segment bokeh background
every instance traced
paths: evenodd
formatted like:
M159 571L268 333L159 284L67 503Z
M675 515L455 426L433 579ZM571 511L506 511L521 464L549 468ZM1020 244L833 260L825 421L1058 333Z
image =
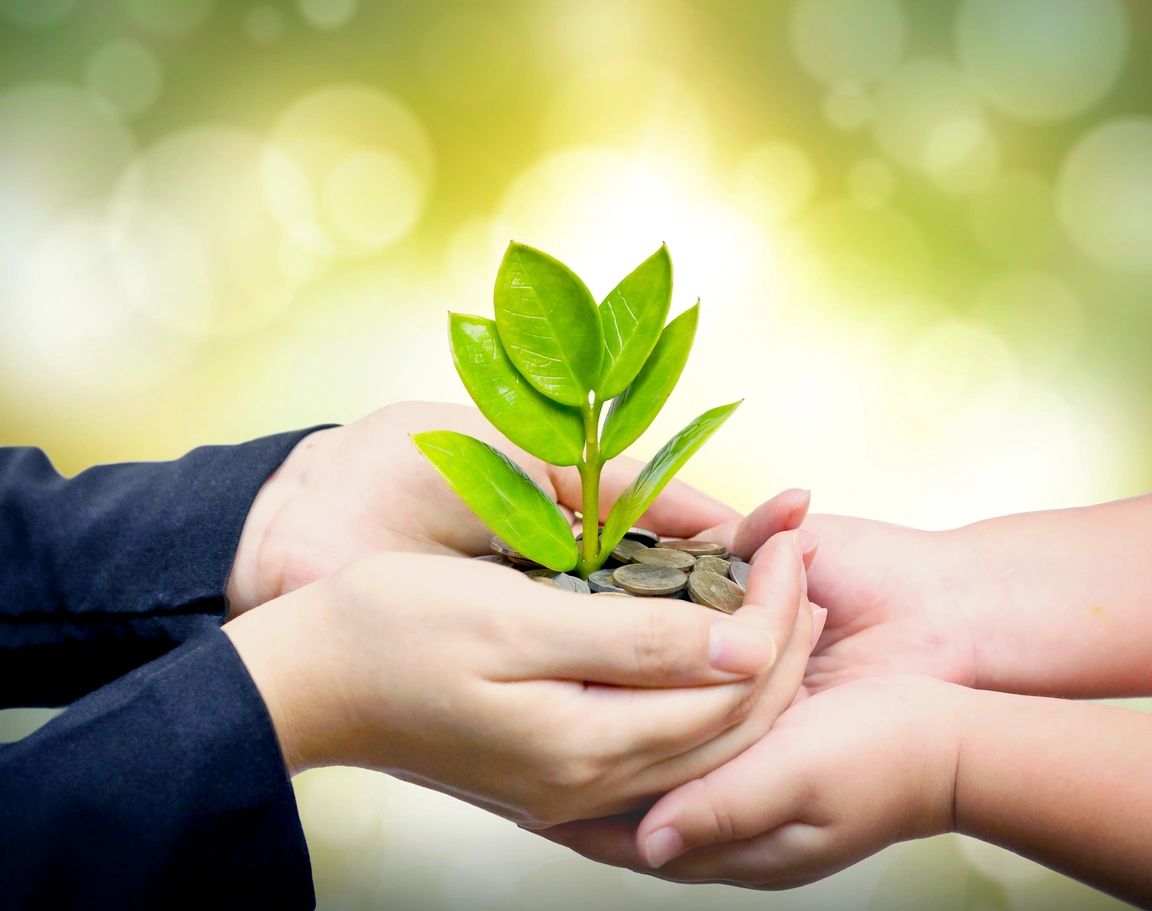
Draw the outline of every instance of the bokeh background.
M635 449L642 456L705 407L744 396L744 408L684 472L688 479L746 508L787 484L814 488L816 508L941 528L1004 512L1075 504L1146 492L1152 483L1152 4L1119 0L494 0L450 3L407 0L0 0L0 444L40 444L69 473L100 461L173 457L202 442L233 441L322 421L347 421L390 401L412 398L465 400L446 349L445 311L490 313L492 280L504 245L514 236L567 260L600 294L664 240L676 264L675 310L703 299L699 344L669 407ZM1002 851L954 836L894 848L819 885L773 897L721 887L679 887L592 865L478 811L372 773L325 769L296 780L323 908L496 909L1110 908L1119 904ZM30 730L43 714L0 712L4 740Z

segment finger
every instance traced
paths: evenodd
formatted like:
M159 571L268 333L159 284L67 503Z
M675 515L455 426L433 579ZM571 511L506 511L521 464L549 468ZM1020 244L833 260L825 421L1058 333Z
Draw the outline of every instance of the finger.
M636 848L636 831L643 814L627 814L572 822L536 830L537 834L548 840L566 847L590 859L606 864L638 870L649 869Z
M702 530L740 518L740 514L732 508L679 480L673 479L637 522L662 536L675 537L694 536ZM602 522L620 494L636 477L643 466L639 461L626 457L617 457L606 465L601 477L600 518ZM575 510L582 510L582 493L580 477L574 468L552 469L552 480L559 503Z
M801 770L794 767L789 755L772 750L772 736L768 735L743 753L719 768L666 794L648 813L637 830L637 849L650 867L659 867L689 850L756 837L799 818L805 797Z
M687 602L662 598L588 597L544 589L526 579L523 584L541 589L517 616L510 646L516 649L515 661L505 661L490 679L515 680L542 678L576 680L624 686L651 687L676 687L726 683L758 673L770 665L778 651L768 624L735 623L718 612ZM738 669L713 667L712 656L716 651L739 656ZM714 633L721 624L733 628ZM713 643L714 635L724 641L720 646Z
M661 866L656 874L663 879L686 883L723 883L768 890L788 889L807 884L842 869L851 862L851 858L839 858L824 851L822 832L805 823L791 822L752 838L693 849Z
M734 537L732 552L746 559L755 552L771 537L780 532L798 528L804 520L810 507L811 491L800 489L790 489L782 492L759 506L742 521Z
M763 546L752 566L744 604L728 619L717 622L712 631L712 666L735 673L756 673L765 667L762 654L755 650L746 650L749 643L755 645L767 638L779 651L790 641L800 602L806 598L805 575L800 540L796 531L776 535Z

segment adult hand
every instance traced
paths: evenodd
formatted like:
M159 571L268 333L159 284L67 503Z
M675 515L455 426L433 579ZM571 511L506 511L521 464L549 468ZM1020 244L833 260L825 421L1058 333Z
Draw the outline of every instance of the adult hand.
M746 605L732 617L677 600L586 597L546 588L507 568L447 557L383 554L366 558L224 626L266 701L291 771L324 764L352 764L383 770L474 802L526 825L552 824L589 815L623 812L736 756L757 740L795 696L812 641L813 614L803 593L802 548L795 535L780 535L753 572Z
M580 509L580 483L576 468L556 468L534 458L505 439L474 409L457 405L412 402L390 405L348 426L319 431L305 438L270 478L256 498L243 531L227 591L231 616L316 580L361 557L381 550L466 555L486 552L490 533L409 440L412 434L431 429L450 429L472 435L497 447L521 467L565 509ZM721 524L729 535L739 517L734 511L683 483L672 481L641 521L659 535L690 538ZM641 466L634 460L619 457L608 464L603 475L601 500L605 514L617 495L632 481ZM808 502L801 492L791 492L775 507L777 512L790 512L792 526L801 520Z
M892 675L851 681L794 704L755 746L720 768L669 793L654 805L640 824L626 818L571 823L543 834L596 860L683 882L718 882L763 889L789 889L825 877L897 841L946 832L954 828L953 798L967 689L925 677Z

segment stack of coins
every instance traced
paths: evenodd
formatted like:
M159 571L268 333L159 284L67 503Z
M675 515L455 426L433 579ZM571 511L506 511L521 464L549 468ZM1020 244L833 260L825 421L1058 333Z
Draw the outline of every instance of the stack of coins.
M725 613L732 613L742 605L749 577L749 564L729 553L722 543L697 540L662 540L652 531L632 527L613 550L604 568L591 573L586 581L568 573L558 573L535 564L497 537L491 539L492 554L474 558L519 569L537 582L571 592L622 597L665 597L691 601Z

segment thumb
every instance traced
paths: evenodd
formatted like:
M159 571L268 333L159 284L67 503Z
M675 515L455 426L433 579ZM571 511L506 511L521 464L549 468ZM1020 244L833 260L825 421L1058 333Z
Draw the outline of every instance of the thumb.
M731 551L746 559L753 554L770 538L779 532L798 528L807 516L811 497L810 491L794 488L784 491L763 503L740 522L733 539Z

